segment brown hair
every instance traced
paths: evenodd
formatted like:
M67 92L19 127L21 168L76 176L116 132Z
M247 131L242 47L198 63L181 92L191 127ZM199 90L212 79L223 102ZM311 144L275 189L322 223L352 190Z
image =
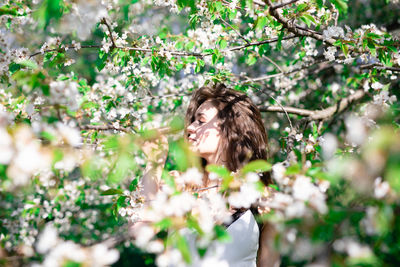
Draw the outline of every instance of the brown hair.
M194 92L188 107L185 119L185 130L195 119L195 114L199 106L207 100L211 100L213 105L219 110L217 115L221 122L221 128L222 136L219 151L224 151L224 156L227 162L226 167L231 171L236 171L248 162L253 160L260 159L266 160L268 156L268 139L261 117L260 111L246 94L228 88L223 84L216 84L218 85L201 87ZM269 175L265 173L261 175L261 179L266 185L270 183ZM185 132L186 137L188 132Z

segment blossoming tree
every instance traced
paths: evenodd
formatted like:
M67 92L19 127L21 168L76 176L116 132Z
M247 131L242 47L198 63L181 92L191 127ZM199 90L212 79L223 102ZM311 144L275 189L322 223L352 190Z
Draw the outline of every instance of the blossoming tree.
M267 211L258 219L276 226L275 247L282 256L282 265L304 265L308 264L373 266L399 263L400 160L399 97L400 45L398 38L400 4L393 0L263 0L119 0L4 0L0 5L0 262L5 265L81 266L130 265L185 266L191 262L193 253L180 229L191 229L197 236L196 246L200 255L206 255L207 245L214 241L225 242L229 237L220 224L229 218L228 206L249 208L253 204ZM192 91L202 85L220 82L248 94L263 113L270 143L270 160L252 162L235 174L220 166L208 166L207 170L223 182L220 193L203 198L179 189L201 182L202 173L195 166L182 139L182 117ZM147 163L141 148L145 140L157 138L152 130L167 126L169 130L169 153L163 177L167 190L160 192L150 206L143 204L141 179ZM257 171L271 171L274 183L265 190L258 180ZM129 234L129 223L144 219L152 220L132 238ZM183 174L175 180L167 173L177 169ZM204 266L209 266L213 260L204 256Z

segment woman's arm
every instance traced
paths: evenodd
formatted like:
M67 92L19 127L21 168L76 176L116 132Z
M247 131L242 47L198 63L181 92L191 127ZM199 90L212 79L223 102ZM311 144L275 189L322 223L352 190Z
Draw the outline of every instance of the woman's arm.
M154 141L147 141L143 143L142 149L147 158L148 163L144 172L143 176L141 180L143 186L142 193L144 197L146 203L154 199L159 190L161 181L162 171L163 171L168 152L168 141L165 135L160 135L158 139ZM129 235L134 238L142 226L147 225L147 222L140 222L133 223L129 221Z
M168 141L165 135L160 135L156 141L146 141L143 145L142 149L147 158L148 162L144 174L142 178L143 192L142 192L144 196L146 201L150 201L154 198L158 191L160 186L161 178L168 152Z
M280 257L279 253L275 249L274 244L274 239L276 231L273 225L269 223L264 223L260 234L259 247L257 255L257 267L278 267L280 264Z

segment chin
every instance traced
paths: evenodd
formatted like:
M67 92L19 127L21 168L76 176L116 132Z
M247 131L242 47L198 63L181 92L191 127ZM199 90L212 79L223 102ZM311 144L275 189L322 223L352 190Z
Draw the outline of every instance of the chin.
M191 151L195 153L199 153L200 152L198 147L191 145L189 145L190 152Z

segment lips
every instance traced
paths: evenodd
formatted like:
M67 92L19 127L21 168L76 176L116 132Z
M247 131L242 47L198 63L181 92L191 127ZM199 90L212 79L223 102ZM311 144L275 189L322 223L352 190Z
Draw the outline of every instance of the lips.
M189 142L193 144L196 143L196 139L193 137L189 136L188 139Z

